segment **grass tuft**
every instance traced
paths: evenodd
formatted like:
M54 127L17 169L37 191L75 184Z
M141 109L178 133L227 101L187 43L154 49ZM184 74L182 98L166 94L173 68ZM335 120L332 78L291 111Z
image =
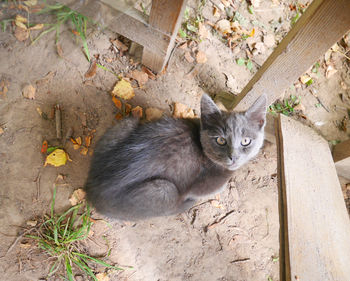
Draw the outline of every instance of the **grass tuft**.
M300 102L300 98L296 97L295 95L291 95L290 98L286 99L285 99L282 101L278 101L273 104L269 106L268 111L269 112L275 115L276 114L281 113L287 116L288 116L294 113L294 107L298 105Z
M42 222L38 225L34 235L27 235L26 237L36 240L39 248L40 248L49 255L55 258L47 276L53 276L63 265L67 280L74 281L73 273L74 267L78 268L88 276L97 281L98 280L89 265L89 263L94 263L115 270L122 270L122 269L107 263L100 259L88 255L81 250L81 241L85 240L88 236L93 223L90 217L90 209L88 204L81 203L70 208L62 214L54 214L54 208L56 197L56 189L55 187L51 204L50 215L45 215Z

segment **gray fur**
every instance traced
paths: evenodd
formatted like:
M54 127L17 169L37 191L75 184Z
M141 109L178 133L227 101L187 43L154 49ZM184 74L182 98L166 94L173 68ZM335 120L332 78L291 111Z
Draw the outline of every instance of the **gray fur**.
M100 213L123 220L137 220L151 217L172 215L185 211L193 205L198 198L219 192L222 186L230 179L233 170L237 169L246 163L256 155L263 144L266 107L266 96L260 97L246 113L229 113L220 111L208 95L203 95L201 102L201 119L176 119L165 117L159 120L142 124L136 119L131 118L120 121L116 126L107 131L97 144L88 177L85 187L88 199ZM215 141L219 137L223 137L228 142L224 145L220 145ZM251 144L245 147L241 143L242 139L250 137Z

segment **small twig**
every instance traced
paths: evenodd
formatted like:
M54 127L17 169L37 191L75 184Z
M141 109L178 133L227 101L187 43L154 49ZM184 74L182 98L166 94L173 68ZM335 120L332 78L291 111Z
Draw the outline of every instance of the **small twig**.
M251 259L249 258L240 258L242 259L237 259L230 262L231 264L239 262L243 262L248 261Z
M62 137L62 130L61 115L61 111L60 106L58 103L55 107L55 112L56 128L56 134L58 140L59 138L59 141Z
M350 60L350 56L349 58L345 53L343 53L338 50L332 50L340 54L346 58L346 59Z
M4 256L5 256L15 247L19 240L23 238L23 236L29 233L36 228L34 227L29 229L28 229L18 236L8 249Z
M310 93L316 98L319 104L321 104L321 105L328 113L330 112L328 108L324 105L318 96L313 90L314 89L310 89Z
M18 257L19 267L19 273L22 274L22 263L20 257Z

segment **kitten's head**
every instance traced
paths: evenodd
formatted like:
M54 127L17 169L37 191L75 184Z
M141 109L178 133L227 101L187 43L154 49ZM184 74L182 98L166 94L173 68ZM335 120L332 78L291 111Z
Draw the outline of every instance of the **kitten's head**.
M229 170L235 170L257 155L263 144L264 138L264 128L266 120L266 96L262 94L246 112L238 113L230 113L218 110L219 109L208 95L204 94L201 100L201 129L200 138L203 149L206 156L215 163Z

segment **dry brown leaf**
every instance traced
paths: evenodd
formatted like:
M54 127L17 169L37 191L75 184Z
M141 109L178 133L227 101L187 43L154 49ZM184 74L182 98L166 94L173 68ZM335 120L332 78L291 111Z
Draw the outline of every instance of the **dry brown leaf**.
M31 6L35 6L37 4L37 0L26 0L28 1L24 1L24 4L30 7Z
M157 108L147 108L145 112L146 118L147 121L151 121L156 120L161 118L163 114L163 110L161 110Z
M44 26L44 24L38 24L34 25L34 26L29 28L29 30L41 30Z
M92 136L87 136L86 135L85 140L86 147L88 147L92 144L91 143Z
M56 45L57 55L58 53L59 57L64 58L64 53L62 48L60 44L58 42Z
M73 144L77 144L76 140L75 139L71 137L70 140Z
M24 87L22 91L24 98L31 99L35 99L35 96L36 88L34 87L30 84Z
M190 63L193 63L194 62L194 58L191 56L190 52L186 52L184 56L186 60Z
M96 276L97 280L100 281L108 281L111 279L109 278L107 273L97 273Z
M198 51L196 57L197 64L198 63L202 64L207 62L207 58L205 53L202 51Z
M29 11L28 7L21 4L20 4L16 6L18 7L17 8L21 10L23 10L29 13Z
M178 118L194 118L195 116L193 110L187 106L183 104L179 103L175 103L174 106L174 108L173 117Z
M37 86L38 85L45 84L51 81L54 76L55 76L56 72L53 72L51 71L47 73L43 78L36 81Z
M37 221L35 220L30 220L26 222L27 225L33 227L35 227L37 225Z
M126 103L125 104L125 115L129 115L130 111L131 113L132 106L130 104Z
M209 33L204 24L200 22L199 21L198 28L198 34L202 40L204 40L208 38Z
M217 7L214 6L213 9L213 16L219 18L220 17L220 13Z
M16 26L14 36L15 34L16 39L20 41L26 41L24 40L28 39L29 35L29 31L18 26Z
M25 30L27 30L27 26L22 22L18 21L15 21L16 26L21 28Z
M42 110L39 108L41 107L37 107L36 109L37 111L40 116L41 118L43 113Z
M121 80L117 82L112 92L113 95L121 98L125 100L128 100L134 97L135 95L134 90L129 82L124 79L121 79Z
M27 19L18 14L17 14L15 18L15 23L19 22L23 23L27 23Z
M151 80L155 80L156 79L156 75L150 70L148 68L144 66L142 66L142 71L146 73Z
M77 137L76 139L75 137L76 144L80 145L81 146L82 145L82 141L81 137Z
M124 43L123 44L120 40L116 39L111 41L120 51L125 52L129 49L128 48Z
M80 154L85 155L87 155L88 152L88 148L83 146L82 148L81 146Z
M148 78L148 74L142 71L136 70L133 71L128 75L132 78L137 81L140 87L142 87L146 82L147 84Z
M4 132L4 130L1 126L0 128L0 134L1 136Z
M123 119L123 115L121 113L117 113L115 117L117 120L122 120Z
M131 110L132 115L137 118L142 118L143 114L143 108L139 106L137 106Z
M84 190L82 189L78 189L76 190L75 190L69 199L70 202L72 206L74 206L81 202L85 199L86 194Z
M20 243L19 247L20 245L20 248L27 249L33 246L29 243Z
M91 61L91 62L90 66L88 70L85 74L84 77L87 78L91 78L95 76L97 71L97 64L96 60L95 60Z
M217 30L224 34L232 33L231 26L231 22L226 19L221 19L223 20L218 21L215 26Z
M112 100L116 107L120 110L122 109L122 105L121 101L114 96L112 96Z

